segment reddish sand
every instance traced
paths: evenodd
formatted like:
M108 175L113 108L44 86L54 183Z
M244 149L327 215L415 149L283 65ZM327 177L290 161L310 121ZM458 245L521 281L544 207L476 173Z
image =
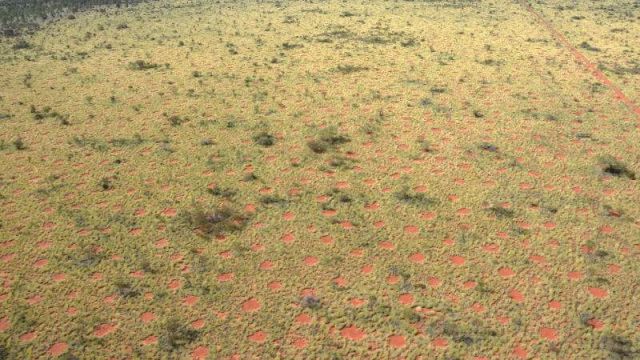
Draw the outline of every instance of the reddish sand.
M256 299L252 298L247 300L242 304L242 310L246 312L254 312L258 311L261 307L261 306L260 302Z
M191 354L191 358L195 360L202 360L206 359L209 354L209 350L207 347L203 346L199 346L193 350Z
M364 339L366 335L363 331L355 326L350 326L341 330L340 332L343 337L350 340L357 341Z
M414 300L413 295L408 293L404 293L406 294L401 294L398 299L399 302L404 305L409 305L413 304Z
M543 328L540 328L539 333L541 337L547 340L556 340L558 336L558 332L554 329L545 327L541 327Z
M443 338L436 338L430 343L436 348L446 348L448 345L448 340Z
M94 331L94 335L97 337L103 337L108 335L115 331L117 329L117 325L113 324L100 324Z
M48 354L54 357L60 356L68 350L68 344L63 342L59 342L54 344L48 349Z
M156 318L154 314L151 312L143 312L145 313L141 314L140 319L143 323L148 323L152 321Z
M587 290L593 297L601 299L602 298L604 298L608 296L608 291L604 289L595 287L589 287Z
M406 346L406 341L404 336L398 335L393 335L388 338L388 342L391 347L396 348L402 348Z
M248 338L250 341L258 343L262 343L266 341L267 335L264 331L257 331L248 337Z

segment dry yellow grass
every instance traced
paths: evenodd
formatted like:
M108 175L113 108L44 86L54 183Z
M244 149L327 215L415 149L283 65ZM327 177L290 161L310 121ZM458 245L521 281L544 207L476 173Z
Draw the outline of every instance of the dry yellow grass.
M221 2L164 0L131 8L91 12L53 23L25 39L32 48L15 50L11 38L0 41L0 276L0 350L10 358L232 358L510 358L631 358L639 354L638 264L640 229L640 144L638 115L601 81L524 6L518 3L454 1L402 2ZM633 102L638 100L638 74L610 70L638 65L638 11L631 3L589 2L559 11L560 0L532 7L609 78ZM607 12L595 9L597 4L618 5ZM580 47L583 41L601 48L597 52Z

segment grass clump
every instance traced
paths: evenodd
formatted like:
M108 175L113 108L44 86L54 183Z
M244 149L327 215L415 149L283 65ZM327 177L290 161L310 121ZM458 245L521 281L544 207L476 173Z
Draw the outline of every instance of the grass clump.
M273 146L276 142L276 138L272 135L266 132L261 132L253 137L254 142L259 145L264 147L268 147Z
M132 70L145 70L154 69L160 67L160 65L153 63L148 62L144 60L137 60L129 63L129 68Z
M113 187L114 187L111 179L106 177L103 177L99 182L99 186L103 191L107 191L113 189Z
M315 296L311 295L306 295L301 298L300 303L301 307L304 308L317 309L321 307L321 302L319 298Z
M172 352L180 349L192 343L199 338L200 334L198 331L181 324L175 319L171 319L164 325L162 334L160 335L158 344L162 350Z
M636 176L635 172L630 169L623 163L619 161L611 156L607 156L600 159L602 170L605 174L617 177L626 178L631 180L635 180Z
M599 345L600 349L604 350L609 352L609 359L635 359L640 353L639 351L635 351L633 344L630 340L618 335L606 334L608 335L604 335L600 338Z
M168 117L168 121L171 126L175 127L179 126L188 121L188 119L187 118L175 115Z
M370 69L367 67L352 65L339 65L336 67L336 71L340 72L342 74L350 74L362 71L366 71Z
M120 297L127 299L125 298L131 298L136 297L140 295L140 292L132 285L128 282L122 280L120 281L115 282L116 292Z
M334 127L330 127L322 131L316 139L312 140L307 143L308 147L315 153L324 153L331 150L335 150L341 145L350 142L351 140L349 136L340 134L336 131L338 130Z
M436 199L434 199L422 193L416 193L409 191L408 187L404 187L403 189L395 193L395 198L402 203L416 206L427 207L433 205L437 203Z
M493 152L498 152L498 147L490 143L482 142L479 146L480 149L484 151Z
M13 144L16 150L25 150L27 147L23 140L19 137L13 141Z
M514 210L504 208L499 206L493 206L487 209L490 213L491 213L498 218L513 218L515 214Z
M260 202L264 205L283 205L288 203L288 201L280 196L267 195L260 198Z
M581 48L590 51L597 52L602 51L598 48L593 46L587 42L585 41L584 41L578 46Z
M233 208L226 206L220 206L209 210L198 208L188 214L188 222L190 226L198 232L206 236L215 236L242 230L247 224L247 218Z
M13 46L12 48L15 50L29 49L33 46L30 43L23 39L19 39Z

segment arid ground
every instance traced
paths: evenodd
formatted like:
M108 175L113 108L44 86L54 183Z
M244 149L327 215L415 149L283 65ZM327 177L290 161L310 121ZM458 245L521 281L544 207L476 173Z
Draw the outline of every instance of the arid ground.
M212 1L162 0L130 7L93 9L54 21L31 34L0 39L0 359L253 359L257 358L384 359L631 359L640 358L640 4L636 0L546 1Z

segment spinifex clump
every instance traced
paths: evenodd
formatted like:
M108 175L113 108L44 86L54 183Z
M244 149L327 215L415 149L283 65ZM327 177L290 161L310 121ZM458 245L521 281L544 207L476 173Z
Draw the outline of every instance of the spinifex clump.
M228 206L224 205L211 208L210 209L198 208L190 213L188 219L192 229L205 236L214 236L239 231L243 229L246 226L248 219L239 212Z

